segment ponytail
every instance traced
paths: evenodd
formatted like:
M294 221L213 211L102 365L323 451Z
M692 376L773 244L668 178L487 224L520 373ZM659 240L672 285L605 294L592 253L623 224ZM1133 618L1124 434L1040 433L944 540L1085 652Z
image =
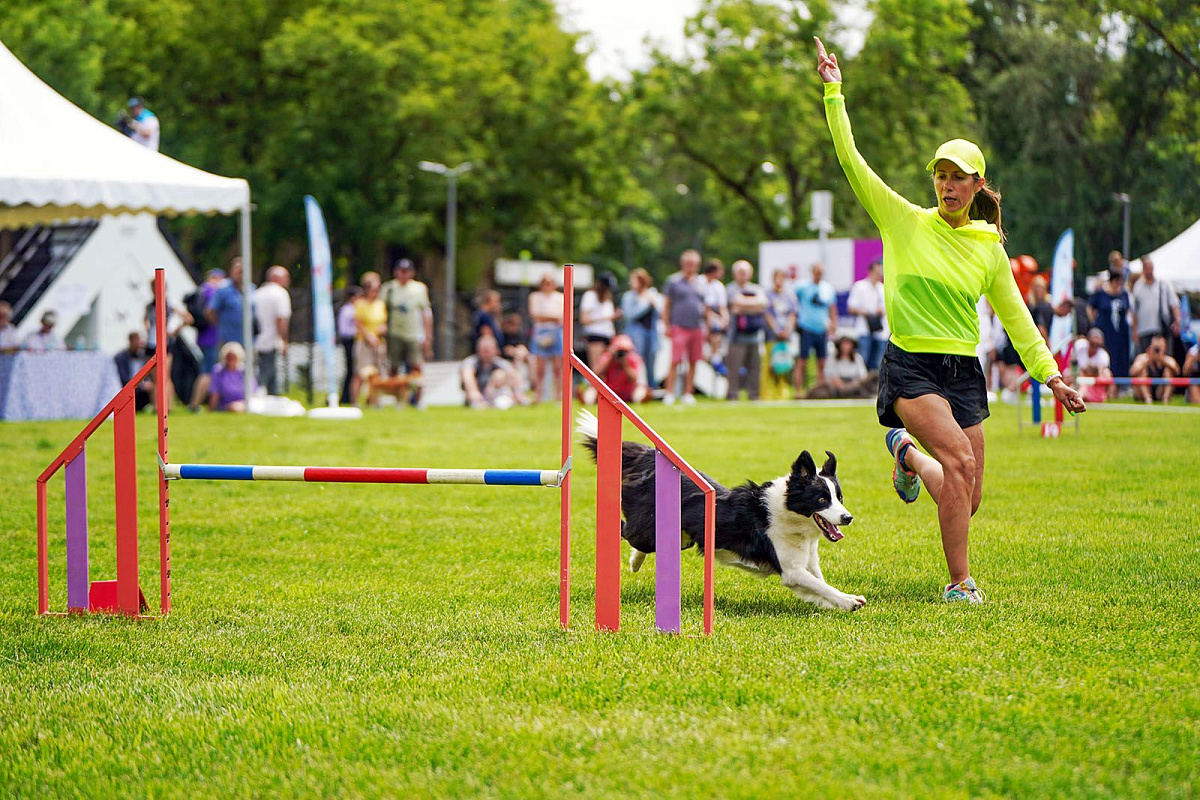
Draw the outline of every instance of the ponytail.
M973 219L981 219L995 225L999 234L1001 243L1006 242L1006 233L1002 225L1001 212L1001 194L989 184L985 183L976 194L969 210L969 217Z

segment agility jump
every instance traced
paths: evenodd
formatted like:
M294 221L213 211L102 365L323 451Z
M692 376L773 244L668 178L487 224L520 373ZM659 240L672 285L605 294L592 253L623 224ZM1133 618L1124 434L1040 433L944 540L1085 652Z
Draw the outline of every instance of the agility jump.
M714 608L715 490L712 486L573 353L574 269L566 264L563 284L562 457L560 469L452 469L238 465L171 463L168 458L166 386L159 357L166 352L165 281L163 269L155 270L156 350L152 357L37 478L38 614L62 615L49 609L47 482L61 469L65 469L67 614L110 613L151 620L138 577L137 505L134 390L154 371L158 429L160 576L160 616L171 612L169 482L177 480L238 480L428 485L535 486L558 488L560 493L560 624L565 630L570 622L571 411L573 378L576 372L598 391L595 629L617 632L620 623L621 529L621 422L627 417L656 447L656 627L661 632L681 633L680 488L684 474L705 494L703 628L705 635L712 633ZM117 579L89 582L86 462L86 441L110 416L114 419Z

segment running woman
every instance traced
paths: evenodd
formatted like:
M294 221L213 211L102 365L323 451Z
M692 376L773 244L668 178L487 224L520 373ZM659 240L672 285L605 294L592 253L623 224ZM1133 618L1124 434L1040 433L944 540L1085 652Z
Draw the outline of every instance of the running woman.
M875 174L856 150L842 92L842 78L837 59L816 39L818 73L824 83L824 105L837 156L854 193L880 231L884 242L885 306L892 335L880 367L877 412L881 424L889 430L884 440L894 460L893 483L898 494L907 504L916 501L922 482L938 507L941 537L951 580L942 593L945 600L980 604L984 599L969 571L968 524L981 503L984 465L983 420L989 415L985 380L975 353L979 328L976 303L985 294L1034 379L1048 385L1057 400L1074 414L1086 410L1082 397L1063 380L1020 295L1003 244L999 194L985 181L986 162L977 145L959 138L943 143L928 164L937 201L936 208L921 208L897 194ZM910 432L928 453L917 450Z

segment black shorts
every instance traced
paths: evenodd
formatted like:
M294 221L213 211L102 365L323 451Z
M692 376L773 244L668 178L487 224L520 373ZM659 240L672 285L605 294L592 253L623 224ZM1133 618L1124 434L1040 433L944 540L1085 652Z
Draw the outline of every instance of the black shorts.
M888 428L905 426L893 407L897 398L913 399L928 394L935 394L947 400L955 420L963 429L979 424L990 415L986 393L986 382L977 357L928 353L909 353L888 342L880 367L877 412L880 424Z
M586 341L590 344L602 344L606 346L610 345L613 337L593 334L586 334Z

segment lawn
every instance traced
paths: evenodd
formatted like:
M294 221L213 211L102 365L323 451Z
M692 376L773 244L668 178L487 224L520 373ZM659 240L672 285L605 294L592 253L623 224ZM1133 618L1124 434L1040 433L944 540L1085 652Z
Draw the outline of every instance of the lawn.
M36 617L34 478L79 429L80 423L2 424L6 464L0 490L0 794L15 796L256 796L261 795L794 797L1033 796L1189 797L1200 793L1200 477L1200 414L1093 412L1057 441L1017 434L1013 409L997 404L988 423L986 498L972 530L973 572L989 597L982 608L938 603L945 575L932 502L906 507L893 495L882 433L870 408L703 406L647 409L646 417L692 463L725 483L782 474L801 449L837 452L846 501L856 520L839 544L821 543L828 582L869 599L857 614L819 611L797 600L777 582L719 568L715 636L700 636L701 560L684 556L684 637L653 634L653 569L624 577L621 633L591 632L594 470L577 447L573 619L565 633L557 625L558 494L543 488L368 486L185 482L172 485L173 614L159 621ZM486 413L455 409L373 412L353 423L176 414L170 423L172 460L228 463L557 468L557 409L543 407ZM105 427L88 450L93 579L113 578L111 437ZM143 586L153 606L157 600L157 531L153 417L141 416L139 459ZM51 607L66 605L61 476L51 488Z

